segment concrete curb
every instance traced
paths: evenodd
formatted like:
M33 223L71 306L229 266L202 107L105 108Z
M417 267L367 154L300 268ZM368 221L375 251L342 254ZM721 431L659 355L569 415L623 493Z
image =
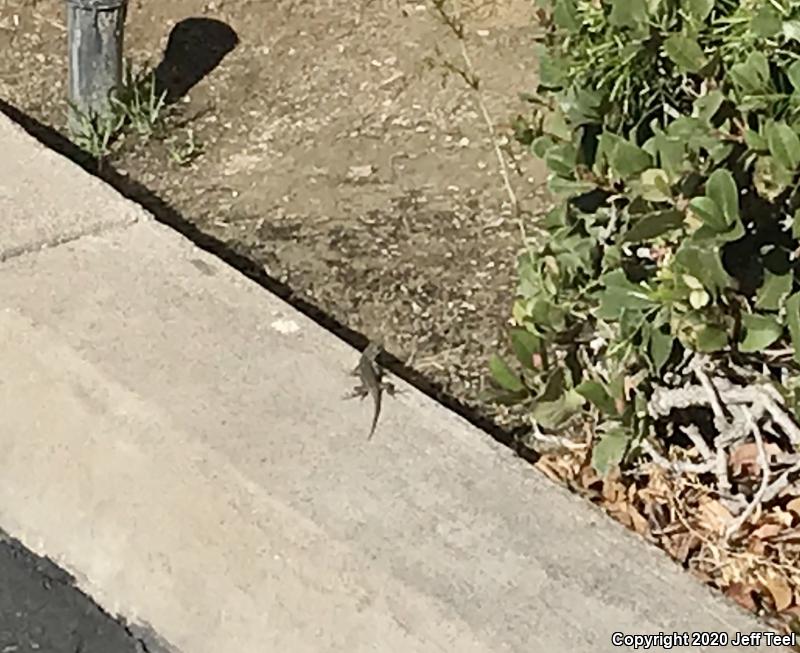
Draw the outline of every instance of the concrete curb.
M0 143L4 147L0 163L0 222L0 261L28 252L61 244L87 234L99 233L106 229L131 224L144 215L140 208L124 199L110 187L65 161L63 157L39 145L18 126L0 113Z

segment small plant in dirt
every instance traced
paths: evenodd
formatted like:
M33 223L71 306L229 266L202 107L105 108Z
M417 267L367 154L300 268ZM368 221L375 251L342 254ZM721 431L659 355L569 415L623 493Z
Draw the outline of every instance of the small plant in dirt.
M800 239L800 4L787 0L544 0L537 5L542 30L538 90L528 98L533 112L516 123L516 139L548 164L550 190L557 199L519 260L519 283L510 338L519 366L496 357L490 364L503 401L530 403L533 440L553 441L571 433L590 433L592 467L601 476L637 467L621 500L638 515L627 522L651 535L671 522L684 523L682 544L661 541L684 561L696 553L693 567L749 605L760 591L777 611L797 610L793 596L800 591L800 549L787 543L800 528L800 428L796 425L800 403L800 289L797 274ZM696 561L717 554L715 565ZM687 544L689 531L703 535Z
M122 84L110 95L108 111L103 115L86 115L74 107L69 107L73 117L71 132L74 142L93 156L101 160L108 156L130 136L134 135L146 142L151 139L163 140L169 136L170 118L174 112L166 103L166 90L160 90L153 71L146 66L136 70L130 61L126 61ZM202 151L190 131L186 143L179 145L172 143L169 149L171 159L177 157L185 165L199 156Z
M81 111L76 107L70 105L71 119L70 129L73 142L94 157L101 160L110 154L114 146L118 141L124 127L125 118L112 107L105 115L91 114Z
M118 113L124 117L126 127L142 137L146 138L163 135L168 111L165 105L167 90L159 90L156 78L153 71L146 67L136 71L129 60L125 65L123 82L117 92L113 94L111 101Z
M204 147L197 139L194 132L191 128L187 128L183 141L176 139L171 139L168 144L168 152L171 160L178 165L182 167L190 166L204 151Z

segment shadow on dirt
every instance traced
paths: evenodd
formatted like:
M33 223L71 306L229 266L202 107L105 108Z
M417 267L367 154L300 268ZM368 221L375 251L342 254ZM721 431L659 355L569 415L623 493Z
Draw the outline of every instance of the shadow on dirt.
M297 294L288 286L265 273L262 266L256 263L244 245L226 243L201 231L164 200L137 182L116 172L107 163L99 167L97 160L79 148L63 135L24 113L0 99L0 111L47 147L70 159L90 174L103 180L127 198L141 205L159 221L177 231L197 246L219 258L264 288L282 299L327 330L358 349L363 349L368 341L363 335L342 324ZM512 449L521 457L533 463L539 456L521 444L518 437L525 429L505 430L458 399L445 393L440 385L432 383L418 372L407 367L395 357L385 353L379 361L390 371L490 435L497 442Z
M174 103L187 94L191 88L217 67L225 56L238 45L239 39L235 31L227 24L214 19L193 17L182 20L171 31L163 58L155 70L156 89L158 93L166 92L166 104Z

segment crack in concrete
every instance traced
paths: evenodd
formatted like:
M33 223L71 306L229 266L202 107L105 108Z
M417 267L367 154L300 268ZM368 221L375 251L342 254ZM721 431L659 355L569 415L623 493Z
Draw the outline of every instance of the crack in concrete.
M47 239L43 239L29 244L10 247L6 249L0 249L0 264L25 255L39 252L46 249L51 249L89 237L101 235L118 230L124 230L139 223L142 219L138 217L131 217L125 221L112 224L100 224L77 233L63 234Z

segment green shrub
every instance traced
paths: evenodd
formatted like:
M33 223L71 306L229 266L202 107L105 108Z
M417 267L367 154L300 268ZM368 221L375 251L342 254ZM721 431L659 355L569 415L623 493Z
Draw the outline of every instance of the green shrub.
M717 363L761 373L763 366L793 412L798 410L796 374L800 360L800 290L796 274L800 229L800 3L783 0L551 0L538 3L543 32L539 60L539 89L530 97L532 116L517 121L516 138L548 164L550 189L559 201L539 226L542 231L519 261L519 282L511 339L522 374L495 358L492 373L510 401L533 400L532 416L539 428L565 428L572 418L591 415L600 422L593 458L600 471L635 453L637 440L653 430L646 399L657 384L680 384L687 359L695 353L709 354Z

